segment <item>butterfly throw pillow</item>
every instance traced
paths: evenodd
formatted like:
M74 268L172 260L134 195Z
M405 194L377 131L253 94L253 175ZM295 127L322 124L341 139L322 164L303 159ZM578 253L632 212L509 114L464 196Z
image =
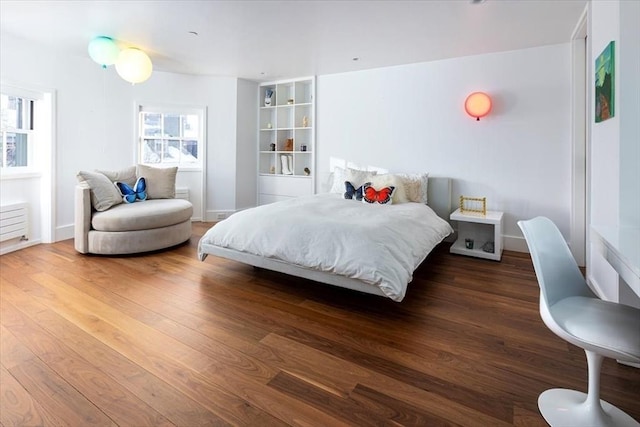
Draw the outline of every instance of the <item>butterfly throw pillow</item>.
M390 186L377 190L369 183L365 183L363 186L363 202L367 203L390 204L392 203L392 197L395 190L395 186Z
M127 184L123 182L116 182L114 183L117 188L122 196L125 203L133 203L138 200L143 201L147 199L146 185L146 181L144 177L139 177L135 183L133 188Z
M357 201L361 201L363 197L363 189L364 185L361 186L356 189L352 183L348 181L345 181L345 185L346 191L344 194L344 198L350 200L354 199L354 197ZM365 183L368 184L372 184L370 183Z

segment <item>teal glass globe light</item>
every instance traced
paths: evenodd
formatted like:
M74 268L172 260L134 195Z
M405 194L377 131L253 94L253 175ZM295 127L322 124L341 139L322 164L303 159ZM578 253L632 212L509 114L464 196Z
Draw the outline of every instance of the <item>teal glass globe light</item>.
M119 49L114 41L110 37L102 36L92 39L88 46L88 52L93 61L99 64L104 68L115 63L119 54Z

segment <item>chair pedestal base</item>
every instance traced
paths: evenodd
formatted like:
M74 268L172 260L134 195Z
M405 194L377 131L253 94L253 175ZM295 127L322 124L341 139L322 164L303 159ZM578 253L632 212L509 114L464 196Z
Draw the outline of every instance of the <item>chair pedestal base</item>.
M550 426L555 427L564 426L562 427L574 426L578 427L591 426L596 427L600 426L633 427L640 427L640 423L636 422L633 418L621 410L607 402L600 400L601 408L595 407L591 407L584 402L587 400L587 394L575 390L559 389L551 389L542 393L538 399L538 406L541 413L545 420Z

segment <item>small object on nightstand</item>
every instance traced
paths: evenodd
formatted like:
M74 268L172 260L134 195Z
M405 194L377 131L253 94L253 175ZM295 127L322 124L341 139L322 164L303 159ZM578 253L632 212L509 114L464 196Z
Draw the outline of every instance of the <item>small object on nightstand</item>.
M486 242L482 247L482 250L485 252L490 253L494 253L494 242L488 241L490 242Z
M479 214L485 216L487 211L486 208L486 197L467 197L460 195L459 205L460 213L465 214Z

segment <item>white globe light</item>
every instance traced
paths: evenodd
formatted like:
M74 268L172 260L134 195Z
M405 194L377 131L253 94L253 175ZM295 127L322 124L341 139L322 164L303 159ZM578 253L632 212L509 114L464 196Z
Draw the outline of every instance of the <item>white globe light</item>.
M152 72L153 67L150 58L142 51L136 48L128 48L121 51L116 62L115 67L118 74L125 80L133 84L143 82L149 78Z
M93 39L88 46L88 52L90 57L104 68L116 62L119 54L119 50L116 44L111 38L104 36L100 36Z

